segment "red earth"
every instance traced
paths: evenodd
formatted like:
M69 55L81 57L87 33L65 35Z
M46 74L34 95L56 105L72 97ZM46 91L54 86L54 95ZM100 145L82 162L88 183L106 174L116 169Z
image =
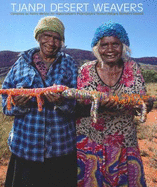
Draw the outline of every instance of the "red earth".
M145 174L147 185L149 187L157 187L157 126L155 132L156 133L151 139L149 138L139 139L139 145L143 162ZM4 182L7 170L8 160L2 159L0 161L0 186L3 187ZM152 110L147 116L147 121L143 124L142 125L151 127L153 125L155 126L157 123L157 112L156 110Z
M146 126L150 126L150 127L154 126L155 128L154 132L152 137L149 136L149 132L148 130L148 134L149 138L148 139L144 139L138 140L140 149L141 150L141 154L144 167L145 175L146 180L147 184L148 187L157 187L157 110L152 110L147 116L147 121L142 125Z

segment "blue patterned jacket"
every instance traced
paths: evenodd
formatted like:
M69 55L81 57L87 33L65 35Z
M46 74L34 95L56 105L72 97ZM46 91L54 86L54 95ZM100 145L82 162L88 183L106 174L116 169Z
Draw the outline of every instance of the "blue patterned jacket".
M72 100L64 100L62 104L54 111L54 104L48 102L45 98L45 103L41 112L39 112L37 107L36 98L32 98L29 102L26 107L12 106L11 112L6 109L6 100L7 96L3 94L2 101L3 111L5 115L15 116L13 126L11 131L9 135L8 142L11 152L19 157L26 159L26 160L39 161L43 162L45 157L47 158L60 156L68 154L72 152L75 148L75 119L74 110L76 101ZM63 52L58 52L57 57L55 61L48 71L47 76L45 81L43 81L37 69L33 66L32 59L33 54L39 50L38 48L34 48L22 53L19 58L15 63L7 75L3 83L2 87L3 89L12 88L36 88L52 86L53 84L60 85L65 85L71 88L76 88L77 83L77 68L73 59L68 55Z

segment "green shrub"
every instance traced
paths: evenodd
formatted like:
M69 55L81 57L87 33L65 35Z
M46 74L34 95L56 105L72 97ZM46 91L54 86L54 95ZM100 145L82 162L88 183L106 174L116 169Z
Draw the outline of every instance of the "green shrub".
M157 82L157 72L153 70L142 69L142 74L146 83L152 83L150 82L154 83Z

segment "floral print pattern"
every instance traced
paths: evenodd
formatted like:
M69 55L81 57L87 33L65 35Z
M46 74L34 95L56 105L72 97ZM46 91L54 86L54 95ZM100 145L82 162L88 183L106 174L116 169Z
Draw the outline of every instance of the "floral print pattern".
M78 187L116 187L120 186L133 187L145 187L146 185L144 175L143 167L137 142L136 127L133 122L134 116L134 111L131 107L129 110L127 109L118 110L114 113L110 111L103 111L99 112L98 117L97 123L93 123L92 117L82 117L77 120L77 145L78 175ZM103 83L98 74L96 68L97 61L91 61L93 62L88 62L81 67L79 71L78 82L78 89L93 90L100 91L108 94L109 92L114 94L115 93L119 95L123 93L129 94L134 93L142 94L146 92L144 80L141 74L138 64L133 61L124 62L124 66L122 74L119 80L113 87L109 87Z

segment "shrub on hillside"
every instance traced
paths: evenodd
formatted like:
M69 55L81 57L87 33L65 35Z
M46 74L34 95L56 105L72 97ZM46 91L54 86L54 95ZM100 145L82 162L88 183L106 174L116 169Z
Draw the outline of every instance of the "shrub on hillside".
M153 70L142 69L142 74L146 83L148 83L153 82L153 83L157 82L157 72Z

